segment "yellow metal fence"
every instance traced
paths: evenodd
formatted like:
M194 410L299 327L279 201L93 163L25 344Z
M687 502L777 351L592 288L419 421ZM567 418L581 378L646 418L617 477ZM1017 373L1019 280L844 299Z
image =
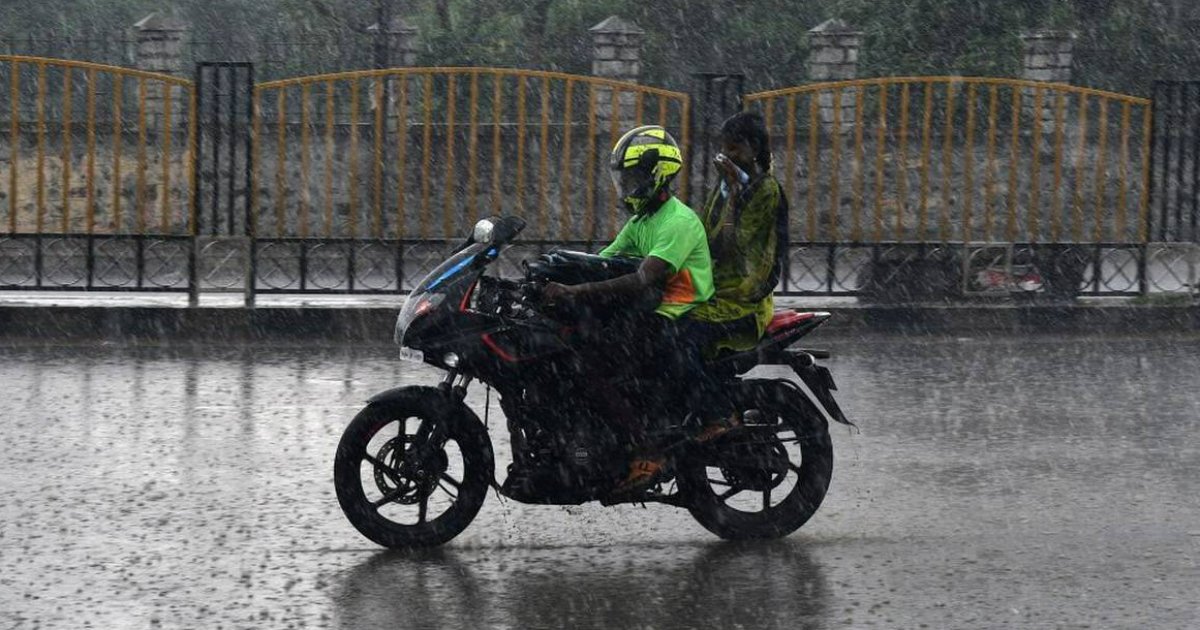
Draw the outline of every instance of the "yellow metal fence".
M1151 128L1150 100L1066 85L991 78L922 77L858 80L810 85L749 95L743 100L747 108L762 112L772 133L775 168L792 201L792 237L809 242L977 242L1143 242L1147 239Z
M553 240L602 240L613 235L621 222L603 158L624 128L654 122L672 130L689 156L691 124L688 95L640 85L551 72L490 68L398 68L305 77L254 86L249 187L252 227L258 237L439 239L460 237L479 216L516 213L531 222L526 237ZM743 103L763 113L773 136L775 168L793 203L792 238L810 242L1103 242L1143 242L1147 239L1151 125L1150 100L1072 86L990 78L923 77L874 79L810 85L748 95ZM196 230L193 159L197 135L196 94L191 80L84 62L0 55L0 178L0 230L13 234L193 234ZM678 184L684 196L691 181L685 177Z
M0 55L0 119L8 123L0 138L0 227L11 234L191 234L194 223L194 205L191 193L192 157L195 138L194 93L192 82L164 75L90 63L42 58Z
M690 140L689 99L682 93L597 78L548 72L490 68L401 68L307 77L259 84L255 90L253 208L258 236L341 238L457 238L481 216L513 213L529 221L526 238L581 240L610 237L620 225L604 158L621 131L636 124L661 124L673 132L686 153ZM679 183L686 195L686 178Z

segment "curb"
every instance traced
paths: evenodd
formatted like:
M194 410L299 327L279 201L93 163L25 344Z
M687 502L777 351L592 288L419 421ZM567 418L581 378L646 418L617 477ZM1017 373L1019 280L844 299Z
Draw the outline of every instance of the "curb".
M391 343L397 309L377 307L270 307L253 309L208 307L186 308L143 306L102 306L80 307L45 305L0 306L0 341L71 342L106 341L172 343L220 343L285 342L323 345ZM845 336L880 333L922 335L968 334L1121 333L1184 333L1200 330L1200 305L1040 305L986 306L939 305L917 306L851 306L812 307L835 315L821 332Z

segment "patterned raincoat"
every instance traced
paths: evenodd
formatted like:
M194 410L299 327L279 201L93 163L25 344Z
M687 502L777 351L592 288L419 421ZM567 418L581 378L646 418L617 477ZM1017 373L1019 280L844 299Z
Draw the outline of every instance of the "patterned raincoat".
M777 259L782 191L779 183L769 172L758 176L731 196L726 186L721 186L710 195L700 214L706 230L712 259L715 294L712 300L693 309L691 316L701 321L716 322L730 322L753 316L757 334L751 339L749 331L724 340L718 347L741 350L753 347L762 336L773 315L774 270Z

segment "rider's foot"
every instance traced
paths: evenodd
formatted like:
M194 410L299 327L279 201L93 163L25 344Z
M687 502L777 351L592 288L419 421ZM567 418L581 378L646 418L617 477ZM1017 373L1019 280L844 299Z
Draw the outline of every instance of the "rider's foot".
M731 430L741 426L742 420L739 413L735 413L727 417L719 417L713 419L703 427L701 431L694 439L697 443L705 443L710 442L726 434Z
M666 462L664 457L656 455L636 457L631 464L629 476L614 490L613 494L626 494L648 489L661 480L665 473Z

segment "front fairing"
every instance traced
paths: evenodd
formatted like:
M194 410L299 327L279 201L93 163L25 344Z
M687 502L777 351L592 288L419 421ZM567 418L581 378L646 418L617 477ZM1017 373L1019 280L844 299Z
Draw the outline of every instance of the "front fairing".
M397 319L394 332L394 342L404 347L419 349L431 343L444 341L445 337L464 332L461 319L452 315L464 312L470 293L489 264L497 259L500 254L524 229L526 223L518 217L494 217L479 222L471 236L443 262L422 279L408 297Z
M498 246L476 243L459 250L422 279L408 297L397 319L393 339L398 345L416 348L424 341L437 336L438 330L445 321L444 310L458 308L487 266L498 254Z

